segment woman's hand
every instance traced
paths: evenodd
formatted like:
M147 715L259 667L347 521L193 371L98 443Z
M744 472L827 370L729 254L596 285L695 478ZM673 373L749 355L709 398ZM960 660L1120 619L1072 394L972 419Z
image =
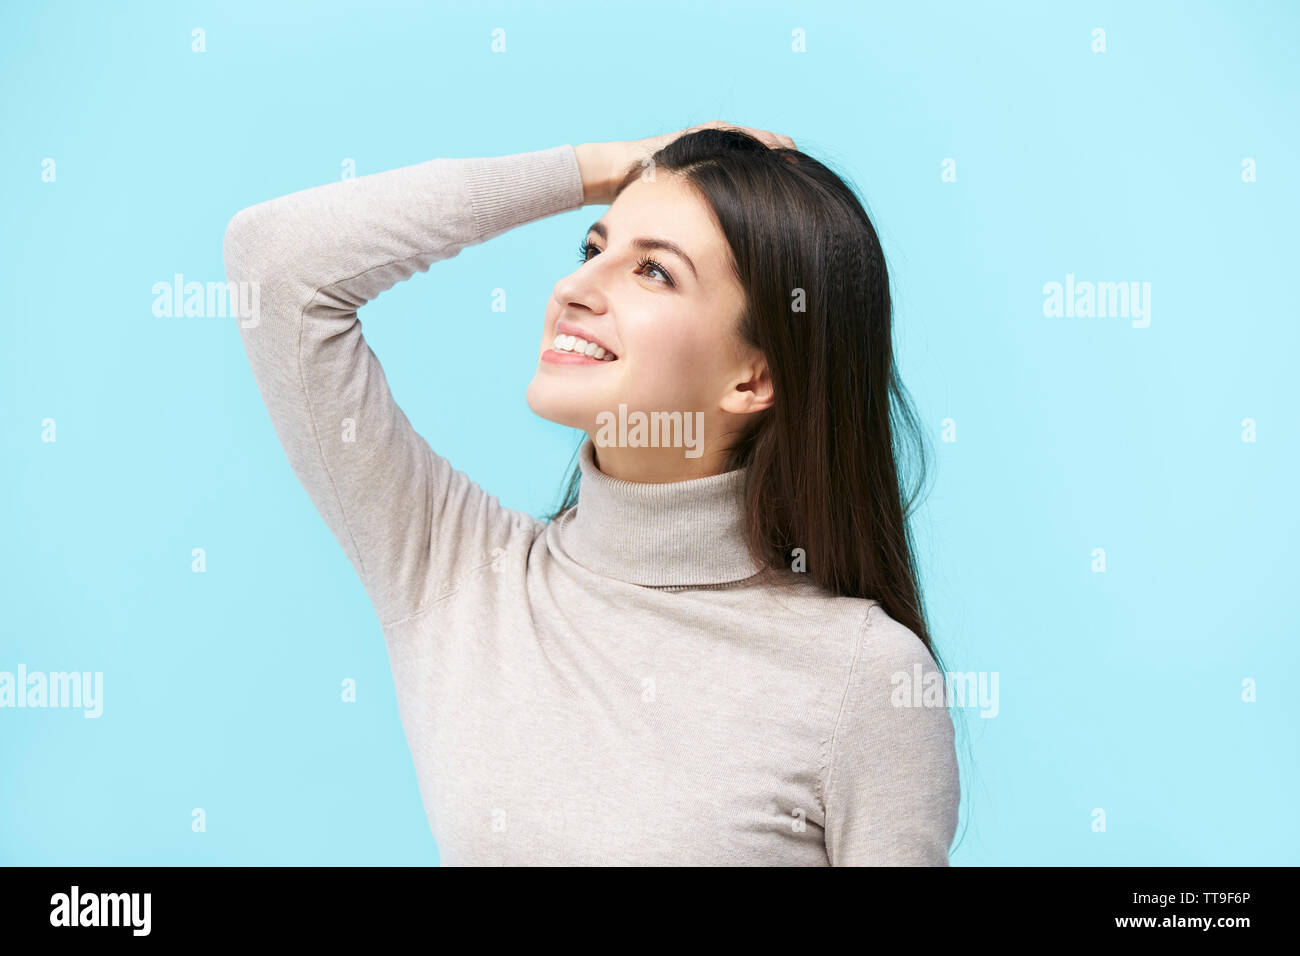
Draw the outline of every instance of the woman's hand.
M796 148L791 137L720 121L710 121L687 129L638 140L582 144L575 147L584 189L584 205L610 203L619 180L629 167L640 162L680 136L702 129L718 128L737 129L758 139L773 148Z

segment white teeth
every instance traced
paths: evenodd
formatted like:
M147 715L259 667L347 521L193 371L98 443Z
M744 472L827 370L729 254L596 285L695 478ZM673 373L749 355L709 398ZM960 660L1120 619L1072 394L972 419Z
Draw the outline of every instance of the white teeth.
M557 334L553 340L552 347L558 351L566 351L585 355L600 361L614 361L614 355L606 350L602 346L573 335Z

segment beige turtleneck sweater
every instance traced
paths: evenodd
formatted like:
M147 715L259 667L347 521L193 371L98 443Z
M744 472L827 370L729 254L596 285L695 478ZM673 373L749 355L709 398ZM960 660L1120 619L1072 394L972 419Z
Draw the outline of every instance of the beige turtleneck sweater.
M739 471L678 483L642 484L613 479L594 468L590 438L582 447L580 503L553 524L507 508L432 450L393 401L378 359L367 346L356 311L396 282L516 226L584 204L575 150L566 145L502 157L440 160L297 192L241 210L227 228L224 251L229 280L259 283L258 312L238 323L251 368L289 462L358 573L382 626L421 795L444 864L947 865L960 794L952 722L946 706L911 706L915 677L937 670L921 641L872 601L829 595L792 573L756 572L742 538Z

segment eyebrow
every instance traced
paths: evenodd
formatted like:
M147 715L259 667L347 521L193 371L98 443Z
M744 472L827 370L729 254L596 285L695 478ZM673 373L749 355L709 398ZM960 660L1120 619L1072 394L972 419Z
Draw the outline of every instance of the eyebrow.
M645 251L654 250L663 250L671 253L681 259L690 269L695 278L699 278L697 270L689 256L676 244L666 239L641 237L633 240L631 244L634 248ZM601 222L597 221L589 227L588 233L594 233L602 239L608 240L607 230Z

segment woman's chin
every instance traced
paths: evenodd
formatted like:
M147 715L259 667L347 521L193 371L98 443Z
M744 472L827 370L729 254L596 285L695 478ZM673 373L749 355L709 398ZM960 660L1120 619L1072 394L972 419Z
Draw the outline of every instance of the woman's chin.
M526 391L525 399L533 413L546 420L572 428L585 428L584 421L590 421L593 415L590 411L574 407L572 403L555 394L553 389L543 386L534 379Z

